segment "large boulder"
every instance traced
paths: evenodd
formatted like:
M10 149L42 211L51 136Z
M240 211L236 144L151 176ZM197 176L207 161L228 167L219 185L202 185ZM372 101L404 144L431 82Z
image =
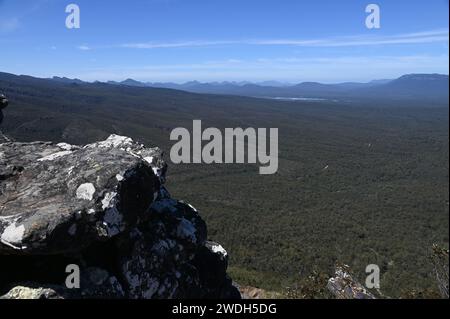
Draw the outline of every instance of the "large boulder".
M0 252L28 254L50 254L77 251L87 246L93 241L107 239L128 230L147 209L155 198L160 188L159 178L153 173L151 164L142 158L160 158L160 149L146 149L134 143L129 139L112 135L107 141L81 147L65 144L37 143L7 143L0 146L0 209Z
M206 225L195 208L190 205L172 198L164 186L166 169L161 150L157 148L147 148L123 136L112 135L107 140L83 146L76 146L63 143L57 144L45 142L0 144L0 294L5 298L189 298L238 298L239 294L226 273L227 255L219 245L208 243ZM70 289L64 284L67 277L66 267L72 263L80 267L80 288Z

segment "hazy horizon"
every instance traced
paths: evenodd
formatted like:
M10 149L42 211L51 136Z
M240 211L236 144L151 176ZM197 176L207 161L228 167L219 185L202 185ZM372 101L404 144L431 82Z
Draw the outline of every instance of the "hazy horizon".
M152 81L148 80L140 80L131 77L127 77L115 80L83 80L83 79L60 74L47 76L47 77L29 74L17 74L0 70L0 72L13 74L19 76L29 76L44 79L64 78L71 80L80 80L87 83L101 82L102 83L115 82L119 83L128 80L134 80L145 84L160 83L170 83L180 85L195 82L202 84L221 84L228 83L238 85L253 84L270 86L270 83L276 84L283 86L296 85L296 84L312 82L312 83L329 84L358 83L364 84L379 81L391 81L405 75L418 74L449 76L449 73L406 73L394 78L386 78L388 77L372 79L367 81L351 81L351 80L335 82L317 81L302 80L289 82L270 79L254 81L246 80L222 80L200 81L196 79L192 79L183 81L168 81L156 80Z

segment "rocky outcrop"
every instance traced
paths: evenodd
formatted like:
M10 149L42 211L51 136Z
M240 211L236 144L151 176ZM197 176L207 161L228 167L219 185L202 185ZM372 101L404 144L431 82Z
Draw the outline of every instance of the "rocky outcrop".
M173 199L163 185L167 168L159 148L147 148L126 137L112 135L107 140L81 147L63 143L57 144L42 142L0 144L0 294L5 298L239 298L240 294L226 274L228 258L226 251L217 243L208 242L206 225L195 208L184 202ZM80 268L79 288L72 288L66 282L70 272L66 272L69 264Z
M328 280L327 288L336 299L375 299L375 296L371 293L352 276L349 271L349 267L346 265L336 266L335 275Z

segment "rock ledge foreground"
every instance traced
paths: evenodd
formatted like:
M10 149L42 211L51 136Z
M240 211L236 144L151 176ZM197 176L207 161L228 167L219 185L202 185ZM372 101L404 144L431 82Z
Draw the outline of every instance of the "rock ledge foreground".
M127 137L111 135L107 140L83 146L76 146L63 143L57 144L46 142L20 143L12 142L0 144L0 297L9 299L33 298L240 298L240 294L226 273L228 262L227 253L219 244L207 241L206 225L195 208L184 202L173 199L163 185L167 168L159 148L147 148ZM80 270L80 288L69 289L66 285L68 265L77 265Z

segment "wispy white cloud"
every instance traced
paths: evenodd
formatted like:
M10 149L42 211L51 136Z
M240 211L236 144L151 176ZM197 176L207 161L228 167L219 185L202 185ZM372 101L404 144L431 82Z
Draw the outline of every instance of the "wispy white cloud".
M146 49L169 48L193 47L217 46L218 45L229 45L236 44L236 41L182 41L180 42L157 42L135 43L128 43L119 45L120 47L127 48Z
M226 46L231 45L249 45L272 46L289 46L312 47L332 47L355 46L367 46L384 45L407 44L429 43L438 42L449 42L449 29L440 29L436 30L385 36L379 36L363 35L329 38L307 39L259 39L209 41L201 40L170 42L150 42L128 43L122 44L118 46L123 48L146 49L173 48L196 47Z
M77 47L78 49L84 51L88 51L92 49L87 45L81 45Z

